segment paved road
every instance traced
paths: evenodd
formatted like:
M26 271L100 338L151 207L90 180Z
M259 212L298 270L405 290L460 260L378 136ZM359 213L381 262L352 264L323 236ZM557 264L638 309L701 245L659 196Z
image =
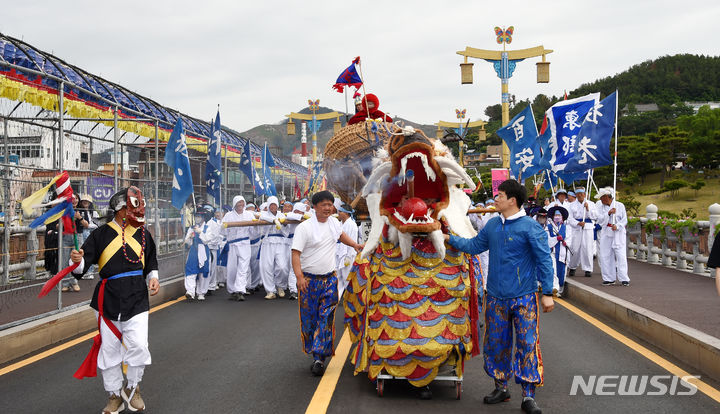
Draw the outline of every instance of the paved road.
M189 303L182 301L152 314L150 320L150 340L154 363L148 368L142 386L149 413L304 413L320 380L309 373L310 360L301 352L298 331L297 303L288 300L264 301L258 294L241 303L226 301L226 294L212 296L204 303ZM573 375L668 374L664 370L562 307L541 318L541 343L546 370L546 386L538 390L537 399L546 412L618 413L622 412L649 413L667 412L718 413L720 405L700 392L693 396L616 396L590 397L569 395ZM87 341L0 377L0 405L3 413L97 413L104 405L106 397L99 378L78 381L71 376L89 350L91 342ZM365 375L352 376L352 366L345 364L328 410L329 413L371 413L386 412L403 413L446 412L450 409L468 412L520 412L520 387L512 383L512 401L498 406L483 406L482 397L493 387L482 369L482 360L479 356L467 364L463 398L459 401L455 399L455 390L445 383L433 384L434 399L427 401L417 400L414 389L401 381L388 381L384 398L377 397L373 386Z

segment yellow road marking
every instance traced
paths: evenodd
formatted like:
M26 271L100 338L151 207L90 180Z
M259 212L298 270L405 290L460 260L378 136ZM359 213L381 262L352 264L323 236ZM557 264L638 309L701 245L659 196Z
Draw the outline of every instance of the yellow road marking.
M611 337L625 345L661 367L672 374L678 377L690 376L691 374L647 348L639 344L600 321L562 299L555 299L556 302L596 327ZM688 378L686 381L693 384L701 392L717 402L720 402L720 392L706 383L696 378Z
M93 338L97 334L94 330L93 332L67 342L52 348L33 356L10 365L4 368L0 369L0 376L4 375L11 372L41 360L69 348ZM185 297L183 296L178 299L163 303L152 308L149 312L150 313L163 309L185 299Z
M350 351L351 345L351 341L346 328L335 351L335 355L331 360L313 396L311 401L306 410L306 414L324 414L327 410L341 373Z

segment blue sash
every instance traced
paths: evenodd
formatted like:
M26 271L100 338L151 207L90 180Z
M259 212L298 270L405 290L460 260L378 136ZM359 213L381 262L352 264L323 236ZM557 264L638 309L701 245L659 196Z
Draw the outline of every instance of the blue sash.
M142 276L144 271L140 270L136 270L134 271L130 271L118 274L107 278L107 280L111 280L125 277L136 276Z

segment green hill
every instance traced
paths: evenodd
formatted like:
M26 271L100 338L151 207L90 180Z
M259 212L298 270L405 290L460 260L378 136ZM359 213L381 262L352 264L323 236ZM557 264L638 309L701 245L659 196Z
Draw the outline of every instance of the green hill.
M659 105L669 105L689 101L720 101L720 57L688 54L680 54L672 56L664 56L653 60L649 60L633 66L621 73L584 84L571 92L572 97L585 95L589 93L601 91L604 97L616 90L620 91L620 108L627 104L655 103Z
M295 147L300 148L301 130L300 122L296 122L296 136L287 136L287 119L274 124L262 124L241 133L242 136L248 138L261 146L266 141L270 147L275 147L279 148L282 154L289 157ZM333 120L326 120L322 122L317 135L318 141L318 151L323 152L324 147L333 135ZM397 119L403 121L405 125L410 125L416 128L421 129L430 137L434 137L436 129L435 125L424 125L400 118ZM324 107L320 107L318 114L334 111L330 108ZM311 151L312 145L311 135L308 128L308 151ZM304 114L309 114L312 112L306 107L301 110L296 112ZM342 116L341 121L344 127L346 121Z

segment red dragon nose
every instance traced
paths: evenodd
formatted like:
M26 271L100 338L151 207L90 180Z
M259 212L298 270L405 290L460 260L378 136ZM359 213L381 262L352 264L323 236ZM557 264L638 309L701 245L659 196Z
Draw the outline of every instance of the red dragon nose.
M428 208L425 202L420 198L416 197L412 197L403 201L400 210L401 215L407 219L408 219L412 216L415 218L419 218L423 217L427 214Z

